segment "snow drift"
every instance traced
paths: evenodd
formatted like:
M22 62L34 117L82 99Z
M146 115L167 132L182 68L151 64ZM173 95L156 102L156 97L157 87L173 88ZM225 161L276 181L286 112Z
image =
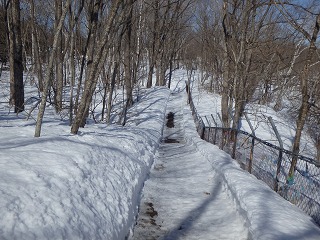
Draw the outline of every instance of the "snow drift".
M124 239L132 225L137 212L140 191L153 160L155 152L158 147L162 131L166 104L169 94L169 90L164 88L155 88L149 90L145 96L130 110L127 126L90 125L80 131L79 135L69 135L69 126L58 121L48 121L43 124L44 133L41 138L33 138L34 125L27 122L23 123L19 126L14 125L7 121L0 121L0 165L0 189L1 193L0 204L0 239Z

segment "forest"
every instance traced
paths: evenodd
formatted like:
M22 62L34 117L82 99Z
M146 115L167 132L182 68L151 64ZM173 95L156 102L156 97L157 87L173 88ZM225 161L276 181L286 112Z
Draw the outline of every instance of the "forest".
M315 0L132 0L1 0L0 13L0 55L1 65L0 76L5 71L10 71L8 103L16 114L26 111L24 89L27 84L38 88L38 100L31 111L38 110L34 137L40 137L46 106L54 106L56 113L67 113L72 134L77 134L80 128L84 126L95 110L93 100L97 94L102 96L102 107L99 122L109 124L116 90L121 88L125 93L120 124L126 125L126 111L135 103L134 92L141 87L166 86L170 87L172 74L175 70L183 68L191 74L195 71L201 71L201 83L207 90L221 95L221 113L223 125L230 127L230 109L233 114L232 128L237 129L247 103L257 103L271 106L277 111L286 110L296 127L292 150L298 157L302 132L306 131L312 138L317 152L317 161L320 161L320 108L319 59L320 2ZM293 174L297 158L293 157L290 173ZM31 76L32 81L25 81L24 75Z

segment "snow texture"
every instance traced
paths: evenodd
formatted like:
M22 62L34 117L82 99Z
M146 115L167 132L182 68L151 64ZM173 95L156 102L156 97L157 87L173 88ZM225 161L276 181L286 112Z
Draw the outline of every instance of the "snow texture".
M184 114L183 109L186 103L183 93L173 93L170 98L167 109L168 127L164 128L163 142L161 144L155 162L148 179L145 184L140 205L140 210L138 219L132 239L136 240L145 239L164 239L168 240L181 239L248 239L248 230L242 217L237 211L237 207L232 198L230 198L221 178L214 170L209 161L196 149L196 145L191 141L185 141L185 129L183 125ZM174 116L173 122L170 121L170 115Z
M44 133L41 138L33 138L34 126L27 122L16 127L11 120L0 120L0 127L0 189L1 193L0 204L0 239L124 239L133 223L136 215L139 196L143 183L153 161L155 152L158 147L162 132L165 111L169 90L164 88L156 88L150 90L130 112L127 127L108 126L101 124L88 126L75 136L68 133L70 129L68 125L61 125L61 122L45 122L43 127Z
M265 184L241 169L228 155L212 145L201 140L197 135L188 104L181 103L182 110L178 113L181 117L184 142L163 148L159 148L165 118L166 108L170 92L165 88L157 88L148 89L144 96L129 111L128 124L124 127L113 125L89 124L76 135L71 135L68 123L53 115L54 110L48 107L40 138L33 138L34 128L34 120L26 121L21 117L8 112L9 107L5 105L7 93L1 95L0 114L0 239L99 239L122 240L132 236L132 231L138 211L139 202L143 185L149 174L159 178L161 168L166 176L162 184L155 186L152 180L146 182L145 186L156 191L162 189L157 193L169 205L146 204L150 210L167 212L170 208L185 206L184 212L168 220L164 216L156 220L156 224L163 220L164 227L171 238L192 239L219 239L211 224L216 219L215 226L222 226L220 234L221 239L240 239L244 236L250 239L268 240L295 239L320 239L320 230L313 223L310 217L272 191ZM179 71L175 81L179 83L173 89L183 89L182 84L186 78L185 71ZM178 152L177 146L185 154L174 163L166 151ZM166 181L179 183L179 188L166 188ZM30 93L34 91L34 87L26 86L26 94L31 102ZM173 172L166 171L175 164L182 168ZM162 169L161 164L166 164L167 169ZM149 197L144 193L143 201ZM153 165L155 157L158 162ZM196 160L202 161L196 165ZM181 92L181 99L185 98Z
M320 239L320 229L314 223L311 217L307 215L298 208L278 195L264 183L240 168L239 164L235 161L226 153L222 151L217 147L200 139L194 125L189 107L185 107L184 111L185 121L185 135L188 140L196 144L197 148L208 160L220 176L238 207L238 211L243 215L247 222L249 229L251 239L268 240L307 239ZM204 104L206 101L198 101L198 107L200 104L200 114L205 112L207 113L213 110L212 105ZM208 99L206 94L201 93L202 99ZM196 93L198 88L194 88Z

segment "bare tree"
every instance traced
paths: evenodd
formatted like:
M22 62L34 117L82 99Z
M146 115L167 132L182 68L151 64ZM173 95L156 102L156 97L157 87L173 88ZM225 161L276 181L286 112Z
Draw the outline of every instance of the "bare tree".
M316 45L317 38L320 30L320 12L316 17L315 24L313 30L312 35L306 35L306 37L310 43L307 56L303 70L300 77L300 87L302 99L301 100L301 104L298 117L296 121L296 131L293 145L292 150L294 154L288 175L288 181L292 181L296 166L300 149L300 144L302 132L311 106L310 95L308 86L310 69L312 62L313 57L316 53L317 48Z
M125 125L126 121L126 116L127 110L133 103L133 85L135 81L135 79L133 79L133 57L132 57L134 53L133 42L133 33L132 35L133 27L133 5L135 0L128 0L128 2L124 2L123 8L122 12L123 11L127 8L128 13L126 18L126 22L124 38L124 47L125 45L124 54L124 67L125 81L126 99L126 103L125 105L122 124Z
M70 100L69 117L69 121L71 126L73 120L74 100L74 89L76 82L76 63L75 65L76 57L76 34L78 27L78 20L83 9L84 5L84 0L81 0L79 4L79 9L77 14L75 14L72 8L72 5L70 5L69 12L70 17L69 24L69 29L71 33L70 42L69 58L70 68L70 79L71 77L70 84ZM74 8L76 8L76 4L74 4Z
M178 52L184 43L184 36L183 32L188 26L189 19L187 15L187 10L189 10L193 1L191 0L186 1L158 0L153 0L150 5L151 16L148 22L148 33L149 33L147 41L148 49L148 76L147 87L152 87L152 77L155 71L156 75L156 85L165 86L166 84L166 75L168 69L169 71L169 78L172 73L173 67L173 63Z
M112 41L109 41L113 30L118 27L120 23L116 23L116 17L119 21L122 17L123 13L118 14L118 10L122 1L118 0L113 2L109 10L108 15L102 30L102 33L97 40L94 54L88 62L85 84L85 87L78 110L71 128L71 133L76 135L82 123L84 123L87 115L98 80L98 77L103 67L111 45ZM99 5L99 2L95 3ZM98 17L96 14L94 17Z
M62 100L64 77L63 72L64 74L63 65L64 61L63 44L63 38L62 31L60 31L58 38L57 48L55 60L55 72L54 91L54 100L56 112L60 112L62 109ZM64 1L59 0L55 0L55 28L57 28L62 12L62 2Z
M4 65L8 60L8 51L7 36L8 32L7 27L8 29L7 19L7 15L6 2L4 1L2 1L2 3L0 7L0 59L1 63L0 70L0 78L1 76L2 69Z
M60 33L67 13L70 5L71 4L71 0L67 0L64 5L61 16L59 22L55 28L54 35L54 40L52 45L52 49L50 55L49 62L47 68L46 80L43 93L42 95L40 107L37 119L35 131L35 137L40 137L43 118L46 106L47 97L49 93L49 90L52 84L51 73L53 69L54 63L55 54L57 50L57 47Z
M79 74L77 90L75 102L74 109L75 114L77 114L81 92L83 75L84 75L84 70L86 66L86 61L90 67L90 65L92 61L92 55L94 43L96 41L95 36L96 38L96 32L98 21L98 17L101 4L101 1L90 1L89 3L87 17L88 27L88 32L85 45L82 51L81 50L82 55L81 59L80 72ZM84 123L80 124L84 126ZM88 114L87 112L86 115Z
M34 66L34 73L37 77L38 79L38 83L39 91L43 92L43 78L42 67L41 62L39 48L40 50L39 42L36 25L35 14L35 5L34 0L28 0L30 1L31 17L32 38L32 47Z
M151 8L153 16L152 17L151 28L149 32L151 33L150 39L148 52L149 60L148 75L147 86L149 89L152 85L152 75L153 75L156 62L157 49L157 39L159 39L159 24L160 16L159 18L160 6L160 0L152 0L151 4L152 8Z
M228 110L230 109L229 104L230 100L231 102L230 91L229 86L231 85L230 78L231 80L230 71L231 59L228 57L231 55L229 46L230 44L231 39L231 35L228 30L228 22L229 16L228 5L228 1L226 0L223 3L223 17L222 21L224 41L223 42L223 71L222 90L221 95L222 93L221 104L221 111L222 117L223 127L229 127L230 125L229 113Z
M10 104L14 106L14 112L18 113L24 110L24 95L23 72L22 44L21 30L20 15L20 0L12 0L8 2L8 15L7 13L8 19L9 41L9 49L10 71Z
M225 127L229 127L229 115L232 108L232 103L234 103L234 107L232 128L237 129L246 105L251 98L258 84L257 77L257 71L264 63L260 61L260 66L253 64L260 44L258 42L262 40L260 34L262 27L266 25L266 20L270 10L271 4L261 0L249 1L232 1L224 0L223 7L223 17L222 24L224 36L223 50L224 50L223 65L222 96L221 105L222 119ZM237 131L233 131L231 138L232 141L236 142ZM235 154L235 144L233 154Z

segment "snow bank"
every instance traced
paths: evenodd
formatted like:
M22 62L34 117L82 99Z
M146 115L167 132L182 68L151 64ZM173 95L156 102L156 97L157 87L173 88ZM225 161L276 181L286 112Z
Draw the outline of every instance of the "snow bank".
M211 162L213 167L223 178L227 188L239 207L239 212L244 216L247 221L248 226L252 239L266 240L309 239L320 239L320 230L313 222L311 218L289 202L285 200L272 190L264 183L248 173L241 169L239 165L226 153L222 151L217 147L200 139L196 131L189 106L186 106L184 110L186 138L195 144L200 152Z
M0 193L0 239L124 239L133 225L137 209L141 189L154 158L154 153L158 147L162 131L166 105L170 90L163 88L155 88L149 90L145 96L129 111L128 123L126 127L98 125L90 125L80 131L79 135L69 135L70 127L60 121L45 121L41 138L33 138L34 126L28 122L23 123L18 126L13 122L0 121Z

